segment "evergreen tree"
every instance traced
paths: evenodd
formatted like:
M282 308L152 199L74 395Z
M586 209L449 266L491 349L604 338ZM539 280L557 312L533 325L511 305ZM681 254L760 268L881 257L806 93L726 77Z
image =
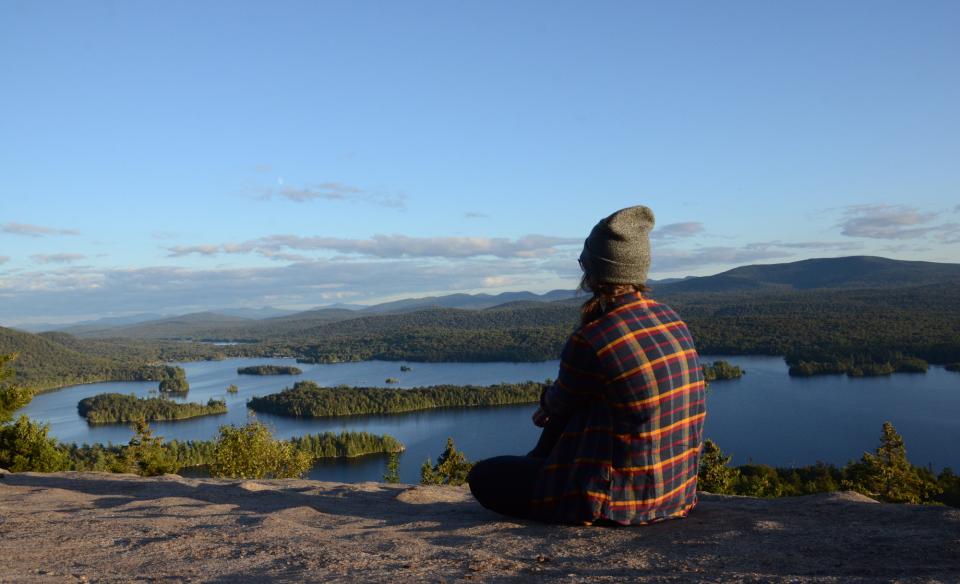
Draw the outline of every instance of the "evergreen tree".
M387 455L386 470L382 478L383 482L387 483L396 484L401 482L399 471L399 452L392 452Z
M153 476L176 473L179 468L176 455L163 444L163 436L153 437L151 429L145 418L141 417L134 424L135 434L124 451L124 457L130 467L138 474L142 476Z
M69 464L67 457L58 447L55 439L48 437L49 426L35 423L25 416L20 416L15 422L10 423L16 410L28 404L32 398L32 392L13 382L14 374L9 365L18 355L14 353L0 356L0 467L15 472L53 472L67 469Z
M434 484L461 485L465 483L468 474L473 465L468 461L463 453L457 450L452 437L448 437L447 444L436 465L432 465L432 461L428 458L421 467L421 484Z
M69 462L64 452L58 448L56 440L47 436L50 427L35 423L25 416L20 416L16 422L0 426L0 467L13 472L55 472L69 469Z
M17 358L17 353L0 355L0 424L6 423L12 420L14 412L29 403L32 398L32 392L25 388L20 386L13 382L14 378L14 372L9 366L11 362Z
M739 476L739 471L728 466L732 459L732 455L726 457L719 447L711 440L707 439L704 443L701 455L698 476L698 490L719 494L729 494L733 492L733 488Z
M921 503L930 499L941 492L935 481L921 474L907 459L904 442L891 423L884 421L880 444L873 454L865 453L859 462L849 465L846 469L847 478L842 485L882 501L894 503Z

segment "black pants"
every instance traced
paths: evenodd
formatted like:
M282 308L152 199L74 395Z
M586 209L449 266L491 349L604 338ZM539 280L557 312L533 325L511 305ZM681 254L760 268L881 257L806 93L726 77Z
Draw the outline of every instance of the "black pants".
M531 503L537 478L546 459L562 433L566 421L557 421L548 424L543 430L535 448L525 456L499 456L479 461L474 465L467 478L472 493L481 505L491 510L507 515L524 518L531 518Z

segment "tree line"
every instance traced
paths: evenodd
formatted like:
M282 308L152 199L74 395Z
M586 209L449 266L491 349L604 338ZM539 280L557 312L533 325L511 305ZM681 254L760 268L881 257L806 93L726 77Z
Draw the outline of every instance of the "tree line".
M258 365L254 366L240 367L236 372L241 375L298 375L302 374L302 370L293 366L267 365Z
M713 493L772 498L804 495L845 490L853 490L878 500L893 503L922 503L945 504L960 508L960 478L951 468L945 468L938 475L928 468L912 466L907 459L904 441L890 422L884 422L879 445L873 453L864 453L861 458L842 467L823 463L795 468L777 468L760 464L751 464L734 467L729 466L732 456L725 454L711 439L705 442L701 456L698 489Z
M311 381L302 381L280 392L262 397L251 398L246 405L255 411L279 415L305 418L398 413L444 407L469 407L532 403L538 402L546 384L532 381L512 384L499 384L485 387L444 385L406 389L361 387L322 387Z

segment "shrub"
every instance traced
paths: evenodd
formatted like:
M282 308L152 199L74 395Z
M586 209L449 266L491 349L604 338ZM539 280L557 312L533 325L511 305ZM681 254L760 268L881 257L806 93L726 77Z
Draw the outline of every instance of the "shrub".
M58 448L56 440L47 436L50 427L33 422L25 416L20 416L16 422L0 426L0 466L12 472L55 472L69 469L69 462L63 451Z
M210 472L212 477L245 478L292 478L301 477L311 467L313 460L308 453L295 449L290 442L276 440L267 426L259 422L251 422L241 427L229 425L221 426L214 450Z
M739 471L728 466L733 456L726 456L712 440L708 439L704 442L698 475L698 490L719 494L731 494L735 483L739 476Z
M176 455L163 444L163 436L154 437L146 419L142 417L134 423L135 434L124 451L123 457L127 464L133 471L142 476L155 476L175 473L179 470L179 466Z

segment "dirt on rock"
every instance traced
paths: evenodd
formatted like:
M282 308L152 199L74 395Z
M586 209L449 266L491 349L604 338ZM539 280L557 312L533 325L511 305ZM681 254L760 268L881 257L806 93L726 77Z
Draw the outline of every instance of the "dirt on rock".
M480 507L464 487L393 485L378 483L345 484L300 480L232 480L193 479L172 475L154 478L98 473L0 473L0 582L256 582L508 582L512 581L621 582L960 582L960 510L946 507L880 504L850 492L771 500L702 494L700 503L688 518L640 527L585 527L552 525L506 518Z

